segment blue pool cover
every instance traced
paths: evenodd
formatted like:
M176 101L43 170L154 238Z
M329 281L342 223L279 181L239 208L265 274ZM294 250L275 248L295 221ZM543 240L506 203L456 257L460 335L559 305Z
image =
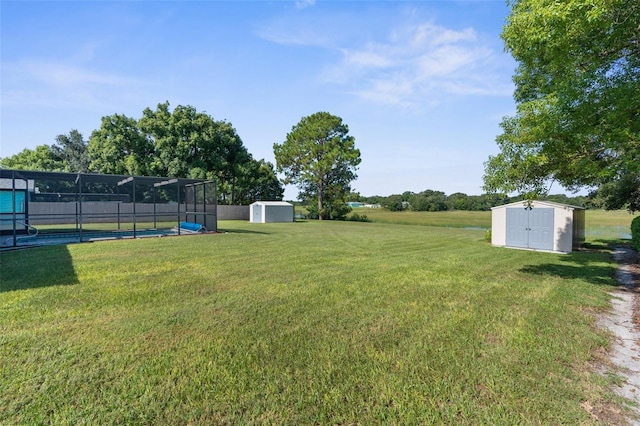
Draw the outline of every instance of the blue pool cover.
M197 223L187 222L180 222L179 225L180 229L183 230L194 232L202 232L206 231L205 227L202 225Z

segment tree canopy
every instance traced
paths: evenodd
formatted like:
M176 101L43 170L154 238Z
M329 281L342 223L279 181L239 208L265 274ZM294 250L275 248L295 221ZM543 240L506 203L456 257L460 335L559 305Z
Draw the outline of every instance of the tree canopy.
M501 124L503 132L496 138L501 151L485 163L485 190L537 194L547 192L550 182L555 181L570 189L607 185L615 188L618 208L624 205L633 210L640 209L640 28L640 3L635 0L570 0L559 2L548 0L512 0L511 11L502 34L506 48L519 64L514 76L517 111L514 117L506 117Z
M169 103L158 104L156 111L146 108L139 122L140 128L147 138L153 142L155 153L151 167L154 173L164 176L215 179L219 182L218 191L225 203L234 204L237 200L238 183L243 179L242 174L253 160L233 126L225 121L217 121L207 114L198 111L192 106L177 106L172 113L169 109Z
M94 131L89 141L89 152L93 170L104 173L143 175L208 179L215 179L218 184L219 201L226 204L249 203L261 199L281 199L284 191L273 170L268 168L267 163L254 160L231 124L225 121L217 121L207 114L198 111L193 107L179 105L171 112L169 102L158 104L155 110L147 108L143 111L143 116L138 120L117 114L103 118L100 129Z
M90 168L94 171L107 174L152 175L151 162L155 151L152 141L147 138L138 127L137 120L120 114L113 115L102 117L100 128L93 131L89 140L88 152L91 159Z
M179 105L171 112L169 102L158 104L155 110L146 107L140 120L120 114L102 117L100 128L93 131L87 144L78 130L71 130L68 135L57 135L55 145L39 145L34 149L26 149L16 155L0 159L0 167L28 170L89 172L143 176L160 176L186 178L215 179L217 183L219 202L227 204L248 204L258 200L281 200L285 189L278 179L272 164L263 160L255 160L248 151L232 125L225 121L217 121L205 113L199 112L193 107Z
M344 217L349 210L345 203L345 197L351 191L350 184L357 176L355 172L361 160L359 150L355 148L355 139L348 134L348 126L342 122L341 118L325 112L317 112L300 120L287 135L284 144L274 144L274 152L278 171L285 174L284 182L297 185L300 191L299 198L306 200L314 199L315 203L310 206L312 214L316 214L320 220Z
M282 200L284 193L284 188L278 179L273 164L262 159L260 160L253 160L245 164L241 171L239 180L237 182L235 197L237 203L242 204L249 204L255 201L262 200Z
M56 136L54 145L39 145L32 149L25 149L19 153L10 157L0 158L0 167L23 170L30 170L64 172L85 172L89 171L89 160L87 144L84 140L83 136L78 130L72 129L67 136L63 134Z
M17 154L0 159L0 167L12 169L25 170L52 171L60 172L65 171L65 164L61 159L55 156L50 145L43 144L37 146L33 149L26 148Z
M54 156L60 159L65 165L65 171L76 172L88 172L90 160L89 160L87 143L84 139L82 134L78 130L72 129L68 135L61 134L56 137L56 143L50 147Z

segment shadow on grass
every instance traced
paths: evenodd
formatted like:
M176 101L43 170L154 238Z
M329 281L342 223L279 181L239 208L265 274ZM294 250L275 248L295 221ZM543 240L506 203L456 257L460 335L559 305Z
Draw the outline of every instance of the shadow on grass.
M565 279L580 279L595 285L604 285L617 286L618 284L615 279L616 265L611 258L611 254L607 251L601 251L609 248L605 245L592 245L585 250L574 252L559 257L559 263L550 263L535 265L531 265L520 268L520 272L541 275L546 275L559 277ZM604 262L611 262L605 266Z
M0 270L0 293L12 291L62 285L71 285L78 284L77 276L74 270L72 258L66 245L52 245L54 246L41 247L5 252L1 253Z
M616 239L598 239L592 240L585 244L585 249L602 250L611 250L615 248L620 246L627 247L631 247L631 240L622 238Z

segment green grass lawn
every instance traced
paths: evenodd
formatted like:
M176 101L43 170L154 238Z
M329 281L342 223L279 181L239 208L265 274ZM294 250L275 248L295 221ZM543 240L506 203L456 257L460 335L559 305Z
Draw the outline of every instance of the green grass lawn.
M219 228L228 233L53 246L1 253L0 330L0 424L403 424L573 424L594 422L580 404L604 408L616 400L607 389L610 380L593 373L591 365L607 345L607 337L594 327L596 314L607 308L615 267L606 249L562 255L496 248L485 243L483 230L381 223L307 221L290 224L256 224L220 221Z

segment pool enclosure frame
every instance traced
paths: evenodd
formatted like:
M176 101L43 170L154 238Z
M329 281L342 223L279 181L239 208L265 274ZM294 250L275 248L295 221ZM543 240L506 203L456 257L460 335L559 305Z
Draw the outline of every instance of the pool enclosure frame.
M52 172L0 169L0 247L15 247L30 239L35 240L43 237L43 233L51 238L63 235L75 238L79 241L87 241L90 235L94 238L138 237L148 235L162 235L192 233L194 229L211 232L217 232L217 187L213 180L85 173ZM181 227L186 221L191 226ZM39 224L45 227L38 231ZM100 229L91 230L92 226Z

